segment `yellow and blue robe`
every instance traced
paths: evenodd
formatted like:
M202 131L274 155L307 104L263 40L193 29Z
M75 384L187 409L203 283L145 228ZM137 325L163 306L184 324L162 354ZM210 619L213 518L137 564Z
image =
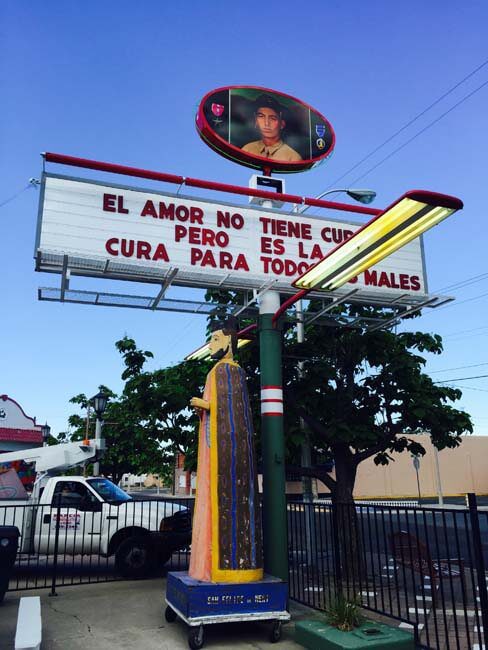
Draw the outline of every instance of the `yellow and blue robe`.
M254 458L253 426L245 373L236 362L223 360L216 364L208 374L203 398L209 402L211 410L202 412L200 424L197 477L197 493L193 523L192 547L189 573L190 577L207 582L249 582L262 579L263 575L261 522L257 476Z

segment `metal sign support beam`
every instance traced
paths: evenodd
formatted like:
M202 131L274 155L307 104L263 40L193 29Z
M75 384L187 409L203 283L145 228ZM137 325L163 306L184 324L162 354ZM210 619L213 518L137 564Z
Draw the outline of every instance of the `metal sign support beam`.
M161 287L161 289L158 294L154 299L151 309L154 311L157 307L161 300L164 296L167 290L171 284L178 272L178 268L170 268L168 272L167 276L164 282Z
M282 364L282 329L273 325L273 316L280 304L279 292L269 290L262 295L260 302L259 330L261 384L261 428L263 483L263 536L264 568L266 573L288 581L287 512L286 505L285 455L283 416Z

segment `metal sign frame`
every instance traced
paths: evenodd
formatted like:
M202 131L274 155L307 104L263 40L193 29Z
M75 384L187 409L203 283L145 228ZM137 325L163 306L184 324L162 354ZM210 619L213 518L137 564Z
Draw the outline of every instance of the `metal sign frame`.
M60 287L41 287L38 291L39 300L144 309L155 311L175 311L185 313L200 313L205 315L217 307L192 296L187 299L167 298L166 293L171 286L188 287L187 283L179 281L177 268L171 266L163 271L132 263L128 264L111 259L89 260L64 254L55 255L43 253L39 248L41 210L44 194L44 183L41 190L35 253L36 270L61 275ZM425 294L394 293L378 295L361 289L346 287L333 292L311 291L308 298L320 299L323 305L321 315L312 317L320 324L329 325L341 319L341 314L330 315L332 309L343 303L367 304L390 309L391 317L367 323L368 327L382 327L425 307L437 307L450 301L450 297ZM47 162L62 164L160 181L192 187L269 199L278 197L275 193L245 187L229 185L147 170L51 153L43 155ZM78 276L114 280L120 280L157 285L158 291L153 295L143 295L100 290L75 289L70 284L73 278ZM194 286L204 288L227 288L242 292L242 304L230 310L248 316L256 314L255 300L257 292L273 288L272 278L254 289L230 282L228 277L209 285L208 279ZM358 206L293 195L281 194L280 200L297 205L307 205L368 215L378 215L381 210L364 206ZM154 189L49 173L44 173L43 177L66 178L122 190L132 190L190 200L209 202L205 198L166 192ZM294 211L267 209L271 214L293 218ZM243 209L242 204L211 200L214 204ZM424 250L422 245L421 254L424 283L427 292ZM292 294L295 290L291 286L279 289L282 294ZM262 212L261 208L246 206L246 210ZM344 220L327 217L327 221L340 223Z

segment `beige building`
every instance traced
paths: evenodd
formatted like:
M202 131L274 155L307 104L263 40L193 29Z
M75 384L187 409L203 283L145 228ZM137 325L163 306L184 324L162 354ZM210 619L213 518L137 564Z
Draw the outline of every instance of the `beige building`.
M473 491L479 495L488 495L488 436L464 435L462 444L455 449L445 449L438 452L439 468L443 496L463 495ZM392 454L394 461L387 466L376 466L372 457L359 465L354 494L355 498L418 498L418 489L415 469L411 455L406 452ZM426 455L420 458L419 477L421 497L437 496L436 461L434 448L428 435L414 435L409 437L419 441L426 450ZM294 482L287 485L287 493L301 493L301 482ZM329 491L322 483L318 482L317 490L321 494Z
M456 496L474 492L479 495L488 495L488 436L466 435L457 449L445 449L437 453L442 490L443 496ZM382 498L418 498L418 489L416 473L411 455L407 452L391 454L395 460L386 466L377 466L371 457L359 465L355 487L354 496L359 499ZM419 441L426 450L425 456L420 457L419 474L420 491L421 497L436 497L438 493L435 450L428 435L414 435L409 437ZM184 455L178 457L175 469L175 494L182 496L194 496L196 491L196 475L184 470ZM302 489L301 481L289 481L286 486L287 494L300 494ZM329 492L325 485L318 481L314 492L322 495ZM157 478L148 474L143 484L153 486L157 484ZM260 474L259 483L262 491L262 478ZM330 475L334 478L334 470Z

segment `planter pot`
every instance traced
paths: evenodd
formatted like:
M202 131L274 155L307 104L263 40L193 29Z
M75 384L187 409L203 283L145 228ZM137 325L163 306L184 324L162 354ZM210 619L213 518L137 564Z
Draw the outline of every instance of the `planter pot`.
M370 650L377 649L389 650L393 648L397 650L415 650L414 636L405 631L382 624L367 622L349 632L343 632L323 621L317 620L306 620L295 623L295 638L296 642L311 650L351 650L366 649Z

